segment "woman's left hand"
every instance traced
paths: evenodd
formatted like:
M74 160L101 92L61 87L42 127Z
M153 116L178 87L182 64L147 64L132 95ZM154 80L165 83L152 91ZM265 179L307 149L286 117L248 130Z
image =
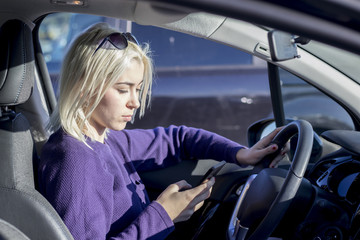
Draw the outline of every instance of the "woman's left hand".
M280 128L276 128L275 130L265 137L258 141L255 145L248 149L247 148L243 148L238 151L236 155L237 161L241 164L250 165L254 165L261 161L265 156L274 152L277 151L278 147L276 144L273 144L269 145L278 132L283 128L281 126ZM278 163L285 157L285 155L289 150L289 143L287 143L280 152L272 161L269 167L273 167L271 168L277 167Z

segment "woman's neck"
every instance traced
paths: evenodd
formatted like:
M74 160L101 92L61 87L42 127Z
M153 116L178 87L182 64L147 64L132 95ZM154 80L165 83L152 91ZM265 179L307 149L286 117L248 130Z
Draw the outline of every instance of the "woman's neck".
M106 128L95 128L93 125L89 124L90 129L85 129L84 131L85 135L86 135L92 139L97 141L101 143L104 143L105 138L107 130Z

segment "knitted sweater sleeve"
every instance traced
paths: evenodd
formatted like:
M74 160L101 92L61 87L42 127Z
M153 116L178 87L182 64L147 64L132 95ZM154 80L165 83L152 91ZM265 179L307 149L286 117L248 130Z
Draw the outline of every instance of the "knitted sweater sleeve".
M121 131L125 135L126 141L122 141L122 146L126 148L138 171L153 169L159 167L165 167L170 165L183 159L205 159L224 160L231 163L237 163L236 158L236 154L243 146L219 135L205 130L183 126L171 126L167 128L158 127L150 130L143 130L139 129L135 130Z

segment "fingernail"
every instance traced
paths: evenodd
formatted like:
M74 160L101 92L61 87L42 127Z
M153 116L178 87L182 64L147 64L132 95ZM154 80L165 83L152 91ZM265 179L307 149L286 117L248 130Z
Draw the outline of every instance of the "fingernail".
M286 153L287 152L284 152L280 155L284 156Z
M276 144L275 146L274 144L272 147L273 150L276 150L277 148Z

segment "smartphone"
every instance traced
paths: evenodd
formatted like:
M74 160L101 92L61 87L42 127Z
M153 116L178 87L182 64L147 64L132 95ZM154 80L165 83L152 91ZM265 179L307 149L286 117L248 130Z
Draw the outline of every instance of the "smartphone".
M218 163L210 168L202 178L202 179L199 183L198 185L202 184L205 180L209 179L217 174L222 168L226 163L226 161L222 161Z

